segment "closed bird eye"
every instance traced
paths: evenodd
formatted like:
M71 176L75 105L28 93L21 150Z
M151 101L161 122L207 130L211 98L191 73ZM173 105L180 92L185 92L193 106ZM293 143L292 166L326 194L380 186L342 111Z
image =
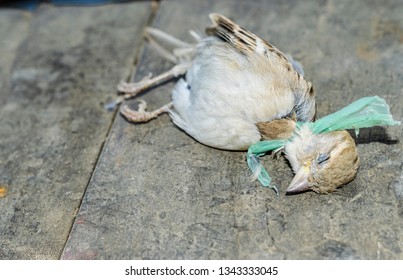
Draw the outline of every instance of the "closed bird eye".
M319 154L317 157L316 161L318 164L322 164L328 161L330 157L330 155L328 154Z

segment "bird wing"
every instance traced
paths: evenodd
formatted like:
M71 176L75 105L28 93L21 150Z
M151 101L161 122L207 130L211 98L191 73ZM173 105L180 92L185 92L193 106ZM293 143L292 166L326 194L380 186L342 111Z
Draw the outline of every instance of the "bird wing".
M268 59L274 60L288 70L294 72L295 75L301 76L293 66L293 63L278 49L266 41L249 31L238 25L222 15L215 13L208 15L213 22L213 26L207 28L205 32L209 35L214 35L229 43L241 53L247 56L251 56L256 54L265 58Z
M282 77L287 77L288 81L293 85L291 90L295 97L295 105L294 109L298 120L303 121L313 120L315 113L315 94L311 83L306 80L303 76L302 66L291 58L289 58L278 49L266 41L221 15L213 12L209 16L214 25L206 29L206 34L216 36L223 40L235 48L240 53L251 58L261 57L260 61L267 61L270 66L271 71L275 71L281 73Z

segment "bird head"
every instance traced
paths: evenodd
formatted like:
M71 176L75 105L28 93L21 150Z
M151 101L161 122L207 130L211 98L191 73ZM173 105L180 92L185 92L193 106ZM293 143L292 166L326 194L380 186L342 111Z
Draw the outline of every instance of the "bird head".
M285 154L290 163L295 175L292 181L287 189L287 193L296 193L308 190L312 190L318 193L329 193L334 191L339 187L353 180L358 170L359 162L356 146L354 141L348 132L344 130L326 133L314 134L307 126L303 126L295 135L293 139L285 145Z
M359 99L338 111L313 122L296 123L294 119L283 119L257 123L257 128L261 134L262 140L268 140L259 142L249 147L247 157L249 167L264 186L270 187L271 178L259 162L258 157L269 151L278 151L284 148L285 154L290 163L295 175L290 185L287 189L287 193L295 193L310 190L320 193L329 193L334 191L339 187L353 180L359 167L359 161L354 141L348 132L341 129L357 129L379 125L400 125L400 121L395 121L390 113L389 108L385 100L377 96L372 96Z

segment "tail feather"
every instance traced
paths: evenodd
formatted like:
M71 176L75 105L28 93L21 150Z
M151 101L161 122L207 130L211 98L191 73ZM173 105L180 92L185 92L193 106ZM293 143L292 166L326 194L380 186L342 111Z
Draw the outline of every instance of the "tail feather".
M213 23L212 27L206 29L207 34L216 36L227 42L244 54L248 56L249 55L257 54L266 59L273 59L275 60L289 70L293 69L292 64L285 55L281 51L271 44L253 33L247 30L220 14L212 13L209 16ZM294 72L298 74L300 74L296 71Z
M227 18L219 14L214 13L209 15L210 18L213 23L213 26L207 28L205 32L209 35L214 35L218 37L232 45L236 48L241 52L245 54L253 52L256 47L257 36L241 27Z

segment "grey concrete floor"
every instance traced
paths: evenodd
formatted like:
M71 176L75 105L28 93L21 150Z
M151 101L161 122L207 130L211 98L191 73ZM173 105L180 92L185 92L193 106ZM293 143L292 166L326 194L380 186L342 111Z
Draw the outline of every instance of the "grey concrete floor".
M316 88L318 117L329 114L364 96L379 95L387 100L395 119L402 120L403 82L403 7L402 1L281 1L192 1L170 0L154 5L148 1L86 8L42 6L32 13L15 10L0 10L0 80L0 186L8 192L0 200L0 259L403 259L403 166L402 127L363 129L357 139L361 165L356 179L332 195L318 195L312 192L286 197L283 193L293 175L285 159L264 158L264 163L281 193L279 198L270 190L250 181L244 153L216 150L200 144L174 126L167 115L145 124L133 125L114 112L106 112L102 106L115 98L117 83L123 79L140 79L150 72L157 74L172 67L144 45L142 34L144 27L150 25L189 41L188 29L204 30L209 24L208 14L215 11L226 15L296 58L303 64L306 75ZM174 83L167 83L142 96L152 109L168 102ZM136 99L126 103L135 108Z

